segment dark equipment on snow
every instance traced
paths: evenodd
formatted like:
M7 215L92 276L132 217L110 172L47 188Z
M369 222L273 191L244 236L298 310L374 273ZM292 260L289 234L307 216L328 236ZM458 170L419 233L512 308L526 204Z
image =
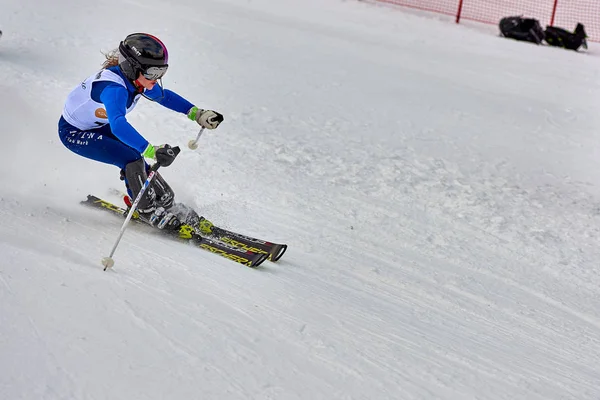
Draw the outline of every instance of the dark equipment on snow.
M515 16L511 17L506 17L500 20L499 26L502 36L520 41L524 41L541 44L544 39L545 34L538 20L530 18L523 18L519 16Z
M586 49L588 48L586 39L587 37L583 24L578 23L573 33L558 27L547 26L545 33L545 41L550 45L576 51L582 46Z
M582 46L587 49L586 33L583 24L578 23L573 33L562 28L551 26L547 26L545 31L542 29L538 20L531 18L524 18L520 16L507 17L502 18L499 24L499 28L502 36L521 41L531 42L540 45L544 40L548 45L577 51Z

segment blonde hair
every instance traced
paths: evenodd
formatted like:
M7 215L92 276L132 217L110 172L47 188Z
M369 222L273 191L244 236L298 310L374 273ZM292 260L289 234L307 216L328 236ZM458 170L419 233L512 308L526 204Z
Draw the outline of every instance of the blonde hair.
M104 53L103 51L102 53L105 57L105 61L103 62L102 67L104 69L111 67L116 66L119 64L119 53L118 49L114 49Z

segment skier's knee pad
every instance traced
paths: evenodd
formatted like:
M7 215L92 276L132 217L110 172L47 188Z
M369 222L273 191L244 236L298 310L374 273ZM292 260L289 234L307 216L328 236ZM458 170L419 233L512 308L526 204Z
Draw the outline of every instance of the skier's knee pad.
M146 165L144 159L141 158L130 163L125 166L125 180L127 186L131 192L133 199L135 199L141 190L147 178ZM156 195L152 185L150 185L145 192L138 205L138 210L143 213L154 212Z
M158 205L168 209L174 204L174 192L168 184L160 174L156 173L155 177L152 184L156 197L156 202Z

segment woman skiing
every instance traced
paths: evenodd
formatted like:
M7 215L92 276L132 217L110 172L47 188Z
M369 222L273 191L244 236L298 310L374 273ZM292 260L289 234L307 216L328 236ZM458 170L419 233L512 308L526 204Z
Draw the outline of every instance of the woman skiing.
M135 199L146 180L149 167L143 158L154 159L162 166L169 166L176 155L169 145L153 146L128 122L126 116L135 106L142 96L172 110L185 114L204 128L215 130L223 120L223 116L216 111L200 109L176 93L164 88L158 83L168 70L168 52L162 41L152 35L143 33L134 33L127 36L114 51L108 53L102 69L81 82L67 97L58 126L59 137L64 145L73 152L87 158L119 167L121 171L121 179L125 180L129 196ZM174 203L174 192L158 172L152 183L139 202L138 211L141 219L159 228L178 228L181 222L175 213L169 211Z

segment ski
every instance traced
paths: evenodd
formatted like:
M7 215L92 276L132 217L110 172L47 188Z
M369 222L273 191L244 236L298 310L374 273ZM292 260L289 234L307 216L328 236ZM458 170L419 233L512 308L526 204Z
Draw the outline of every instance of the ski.
M184 223L177 231L156 230L171 237L186 240L200 248L214 253L243 265L254 268L263 263L270 255L264 251L258 252L254 252L239 246L235 246L229 243L216 240L198 235L193 227ZM127 215L128 210L92 195L88 195L86 200L80 202L85 205L100 209L107 210L122 217ZM147 224L140 219L138 212L133 213L132 220L142 224Z
M218 240L229 244L236 247L256 253L267 254L267 261L276 262L283 256L287 249L287 244L283 244L271 242L238 233L213 225L211 234L207 235L199 233L201 236ZM118 189L111 189L111 194L126 197L128 195Z
M285 244L274 243L244 235L214 226L212 232L212 236L223 242L239 248L257 253L264 253L268 255L268 260L274 262L278 261L283 255L287 249L287 245Z

